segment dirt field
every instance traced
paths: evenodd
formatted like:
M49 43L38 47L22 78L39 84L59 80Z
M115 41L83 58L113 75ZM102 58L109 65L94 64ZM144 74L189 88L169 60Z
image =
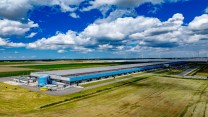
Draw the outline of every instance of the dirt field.
M32 70L34 69L28 68L18 68L7 66L0 66L0 73L3 72L9 72L22 71Z
M191 117L189 116L198 117L208 117L208 97L208 81L204 80L196 80L180 79L157 77L152 77L144 80L135 82L130 85L122 87L108 91L102 92L98 95L87 97L86 98L51 107L43 109L37 109L42 105L59 100L63 100L69 96L59 97L48 96L34 92L31 92L24 89L19 89L18 92L12 90L8 93L4 88L4 94L1 87L1 91L0 102L1 106L0 112L2 115L6 112L11 114L12 111L17 116L30 116L34 117L38 116L43 117L41 116L49 117L53 116L66 117L92 117L96 116L103 117L154 117ZM24 100L19 99L25 96ZM40 102L37 101L40 100Z

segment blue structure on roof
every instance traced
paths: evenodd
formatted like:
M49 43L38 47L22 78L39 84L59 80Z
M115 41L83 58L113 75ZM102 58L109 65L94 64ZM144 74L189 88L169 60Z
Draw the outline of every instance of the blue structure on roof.
M134 68L121 70L108 72L105 72L92 74L80 76L77 76L69 78L69 82L78 82L84 80L98 79L99 78L113 76L113 77L117 75L119 75L131 73L142 71L150 70L164 67L164 64L157 64L159 65L143 66L145 67ZM187 62L172 62L170 63L166 63L169 64L170 66L184 64Z

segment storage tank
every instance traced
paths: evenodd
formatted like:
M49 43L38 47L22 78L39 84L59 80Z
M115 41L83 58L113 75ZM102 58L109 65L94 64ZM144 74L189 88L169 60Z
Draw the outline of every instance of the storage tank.
M42 87L50 83L51 82L50 77L49 75L43 75L39 77L38 80L38 87Z

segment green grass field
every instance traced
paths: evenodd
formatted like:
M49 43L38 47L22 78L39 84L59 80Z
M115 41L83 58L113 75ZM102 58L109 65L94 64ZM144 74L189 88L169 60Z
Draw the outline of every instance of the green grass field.
M193 76L205 76L206 77L207 76L208 78L208 64L206 63L201 64L203 63L197 63L199 64L196 63L192 65L195 65L195 68L197 65L197 69L193 71L193 72L188 75Z
M157 69L159 70L150 71L150 73L160 74L165 75L175 75L179 74L183 72L183 70L173 69Z
M0 82L0 116L9 116L16 115L14 116L49 117L58 117L56 116L65 117L92 117L96 116L117 117L139 117L163 117L191 117L189 116L198 117L208 117L208 97L208 81L204 80L200 80L180 79L170 78L155 76L150 76L146 77L144 76L139 78L133 79L123 82L113 84L69 95L65 96L50 96L31 91L17 87L4 84ZM48 107L41 109L39 108L45 105L49 105Z
M19 76L28 75L35 70L24 70L26 71L21 71L7 72L0 72L0 79L2 77L15 76Z
M201 70L197 71L198 72L194 75L196 76L207 76L208 78L208 64L204 65L199 69Z

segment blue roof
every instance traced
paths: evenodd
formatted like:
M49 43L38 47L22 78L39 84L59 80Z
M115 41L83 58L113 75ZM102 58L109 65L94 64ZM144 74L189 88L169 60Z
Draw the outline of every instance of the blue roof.
M164 65L154 65L152 66L148 66L136 68L127 69L115 71L107 72L98 73L86 75L81 76L77 76L69 78L70 83L71 82L74 82L84 80L94 79L104 77L119 75L127 73L131 73L141 71L153 69L159 68L163 66Z

